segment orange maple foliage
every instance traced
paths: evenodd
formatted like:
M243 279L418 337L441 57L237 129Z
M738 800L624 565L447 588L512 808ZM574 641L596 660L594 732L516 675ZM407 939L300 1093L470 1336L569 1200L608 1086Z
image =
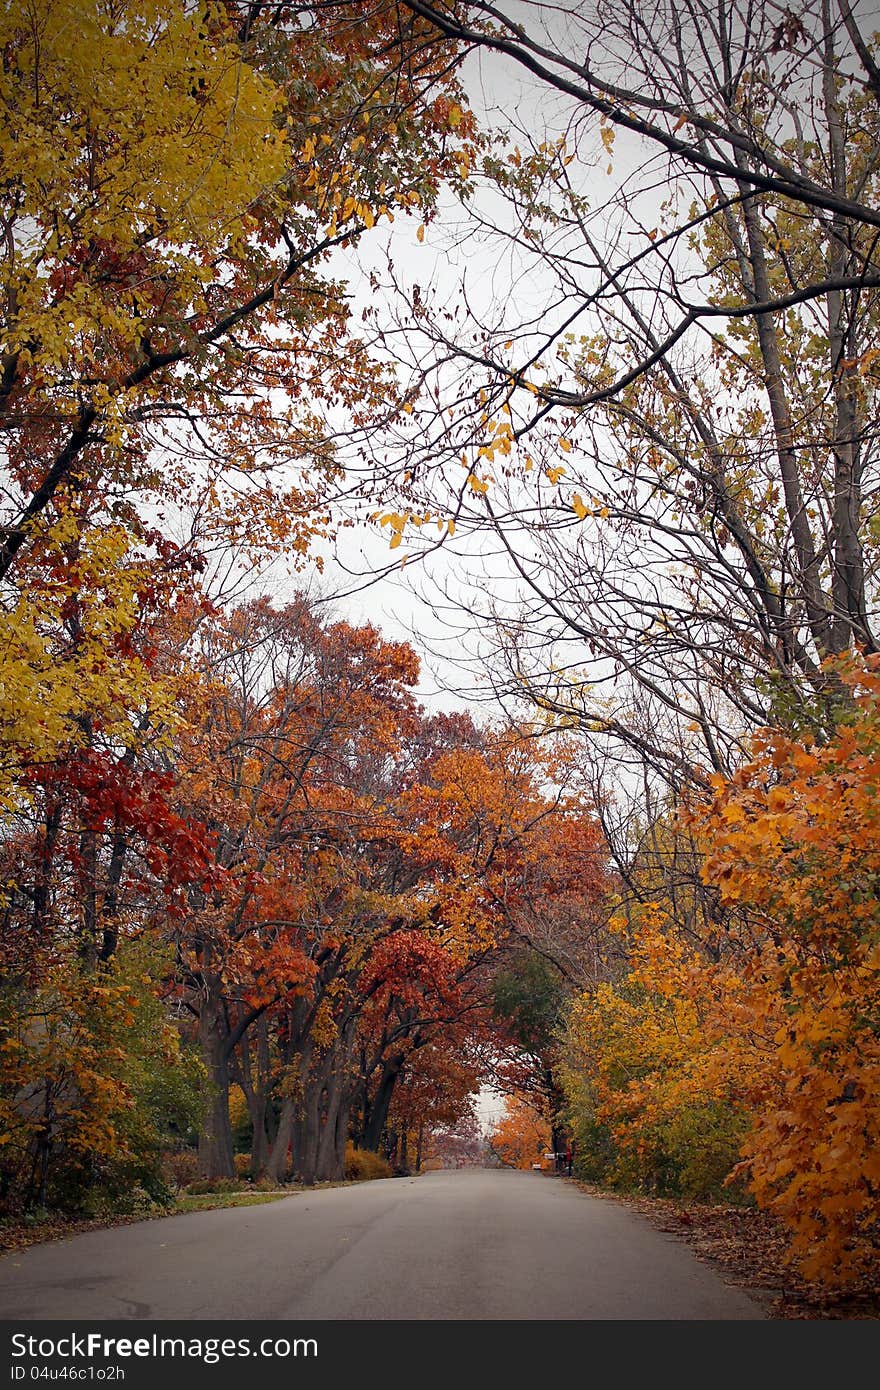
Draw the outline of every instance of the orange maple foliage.
M781 1216L794 1232L792 1251L808 1275L843 1284L876 1267L880 1243L880 912L877 891L880 869L880 664L875 657L862 670L844 669L842 674L853 693L853 706L830 741L823 746L772 731L755 740L755 759L730 782L717 781L715 800L699 821L710 842L704 877L719 888L723 901L745 911L741 958L716 970L713 1027L726 1030L731 1042L728 1068L738 1076L744 1098L757 1117L740 1166L759 1202Z
M852 696L833 735L823 743L771 729L754 740L754 759L731 778L714 775L712 802L690 808L681 818L704 847L704 882L717 890L728 913L714 940L702 944L678 928L671 906L659 898L631 914L628 974L577 1001L569 1021L565 1086L571 1105L592 1118L594 1147L611 1144L611 1178L667 1190L696 1192L723 1179L742 1185L791 1230L790 1257L808 1277L841 1286L876 1274L880 1255L880 936L877 884L880 879L880 664L873 658L861 669L837 667Z
M552 1147L550 1123L532 1098L521 1095L515 1095L507 1098L504 1112L493 1128L489 1136L489 1143L493 1152L505 1166L520 1169L531 1169L536 1163L544 1167L550 1162L543 1157Z

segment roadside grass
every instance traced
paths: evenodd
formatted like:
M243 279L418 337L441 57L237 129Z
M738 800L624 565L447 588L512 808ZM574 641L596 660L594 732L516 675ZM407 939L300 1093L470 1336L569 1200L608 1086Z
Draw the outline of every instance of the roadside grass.
M234 1193L207 1193L201 1194L181 1193L176 1199L175 1204L169 1214L210 1210L220 1208L250 1206L276 1201L303 1189L295 1188L270 1191Z

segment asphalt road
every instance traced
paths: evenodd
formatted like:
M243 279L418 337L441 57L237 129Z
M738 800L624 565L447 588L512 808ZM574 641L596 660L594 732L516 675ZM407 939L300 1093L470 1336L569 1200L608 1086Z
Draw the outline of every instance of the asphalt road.
M210 1319L214 1320L563 1319L741 1320L763 1318L761 1307L694 1257L687 1247L614 1202L590 1198L565 1181L541 1174L483 1170L462 1170L303 1192L271 1204L175 1216L81 1235L7 1255L0 1262L0 1315L5 1319Z

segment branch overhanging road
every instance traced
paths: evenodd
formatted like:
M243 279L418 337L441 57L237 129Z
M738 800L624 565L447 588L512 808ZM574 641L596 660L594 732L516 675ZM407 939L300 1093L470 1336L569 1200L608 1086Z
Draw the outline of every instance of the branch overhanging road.
M566 1182L540 1174L483 1170L462 1170L302 1192L274 1203L177 1216L88 1233L7 1255L0 1263L0 1316L6 1319L176 1319L284 1320L507 1319L749 1320L765 1316L759 1304L696 1259L686 1247L618 1204L588 1197Z

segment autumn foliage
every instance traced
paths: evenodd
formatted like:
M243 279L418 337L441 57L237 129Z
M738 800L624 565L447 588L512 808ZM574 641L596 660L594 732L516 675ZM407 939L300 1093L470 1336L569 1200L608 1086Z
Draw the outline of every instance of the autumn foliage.
M790 1255L808 1277L842 1285L874 1275L878 1258L878 1014L880 986L875 881L878 864L877 780L880 764L877 662L862 669L843 668L841 679L853 697L833 737L824 743L771 730L756 739L753 759L731 779L714 776L712 801L692 806L684 819L705 846L702 875L729 914L714 939L698 943L678 930L668 903L654 901L617 927L628 938L629 970L620 981L602 985L576 1003L568 1024L569 1056L565 1079L569 1100L580 1121L584 1169L604 1179L660 1191L710 1195L739 1190L776 1214L792 1232Z
M535 1165L548 1166L544 1154L551 1150L551 1128L546 1118L532 1100L523 1096L512 1096L506 1100L504 1113L494 1126L489 1136L489 1143L493 1152L504 1166L519 1169L532 1169Z
M819 745L772 732L756 741L755 758L730 784L719 785L700 827L711 838L704 876L742 916L742 959L735 971L721 966L714 981L717 1027L731 1019L729 1067L754 1121L740 1166L759 1202L781 1215L794 1232L793 1250L807 1273L842 1281L874 1268L880 1246L877 1193L880 1182L880 1114L877 1107L877 1079L880 1072L880 951L875 884L880 861L877 794L880 753L877 662L859 672L843 672L855 702L828 744Z
M434 391L416 345L419 385L406 384L372 304L357 315L348 266L374 291L389 227L409 219L418 245L451 191L469 204L478 175L516 206L522 246L586 226L564 142L544 142L527 157L478 129L457 70L463 51L416 6L248 4L243 0L11 0L0 15L2 526L0 530L0 1205L4 1213L141 1211L166 1202L180 1173L211 1183L343 1180L483 1161L473 1096L493 1080L513 1095L490 1143L503 1165L529 1168L571 1132L582 1178L656 1194L760 1203L791 1231L791 1256L810 1277L841 1286L877 1271L880 1199L880 664L870 655L867 575L875 571L876 527L862 547L861 462L853 455L875 365L871 315L843 312L868 272L874 241L851 276L803 242L790 207L774 221L763 183L700 219L690 250L706 259L707 315L716 323L745 292L795 308L784 352L768 305L714 335L711 372L684 382L636 298L610 299L610 338L563 339L556 361L514 368L515 338L468 338L461 401L443 401L455 312L431 322L422 288L414 286L397 337L425 330L443 357ZM517 715L433 714L420 703L417 650L335 610L300 576L321 570L324 545L367 516L396 552L413 532L445 545L460 519L532 531L537 554L516 568L536 607L499 630ZM583 474L602 494L568 493L582 402L601 406ZM630 815L596 751L605 738L625 749L623 784L644 781L645 807ZM827 338L806 332L804 279L832 276ZM795 416L804 420L804 458L833 457L834 485L815 487L791 442ZM823 100L859 129L861 94L837 103L830 74ZM598 678L557 652L583 639ZM537 636L552 610L546 680ZM632 700L604 693L627 670ZM517 449L533 430L540 467Z

